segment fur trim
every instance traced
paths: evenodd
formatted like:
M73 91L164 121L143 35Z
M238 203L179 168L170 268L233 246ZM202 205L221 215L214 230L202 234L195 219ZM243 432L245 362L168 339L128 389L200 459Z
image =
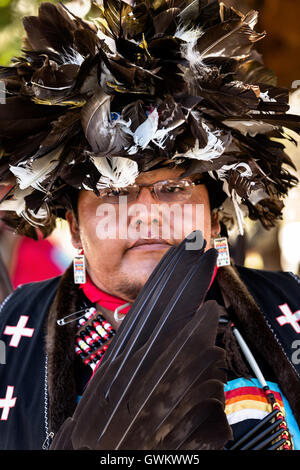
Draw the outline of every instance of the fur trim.
M75 324L72 323L62 326L57 325L57 320L75 311L76 307L77 293L78 289L73 280L73 266L70 266L61 278L55 298L50 309L47 324L46 349L48 356L48 377L50 430L56 433L66 418L72 415L76 406L76 395L75 372L74 362L75 360L74 339L75 335Z
M230 302L235 313L237 322L241 327L243 333L249 342L249 346L263 356L270 367L274 372L278 380L279 385L289 402L294 414L295 418L300 426L300 404L299 400L300 392L300 384L297 376L280 345L267 325L263 315L254 299L243 282L242 282L236 269L231 266L227 266L218 270L217 279L220 287Z

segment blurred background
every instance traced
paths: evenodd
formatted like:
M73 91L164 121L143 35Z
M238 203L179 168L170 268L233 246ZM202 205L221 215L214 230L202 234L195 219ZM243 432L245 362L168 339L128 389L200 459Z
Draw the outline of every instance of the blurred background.
M224 3L246 13L250 8L260 11L259 22L255 30L267 32L267 36L257 44L258 51L263 54L265 64L278 75L278 85L290 89L290 113L300 114L300 30L299 26L300 10L300 0L224 0ZM300 185L290 192L289 196L285 201L284 217L277 227L269 231L265 231L260 224L248 220L246 224L246 232L244 237L231 235L229 240L231 248L231 253L236 262L252 268L290 271L300 274ZM62 273L70 263L74 254L66 222L59 221L57 228L49 239L36 241L17 236L0 225L0 252L14 287L25 282L42 280ZM41 0L0 0L0 65L8 65L11 57L20 55L23 30L21 19L24 15L36 15ZM64 3L78 16L93 15L94 9L91 0L76 0ZM300 146L289 145L286 150L296 165L298 178L300 178ZM292 135L296 140L300 140L297 135Z

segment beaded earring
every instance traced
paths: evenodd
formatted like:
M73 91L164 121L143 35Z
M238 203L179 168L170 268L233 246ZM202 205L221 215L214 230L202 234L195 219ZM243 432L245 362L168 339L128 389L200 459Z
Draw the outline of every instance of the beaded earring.
M74 279L74 283L77 284L82 284L86 283L86 278L85 259L84 252L82 248L81 248L77 250L79 251L78 252L74 257L73 261Z
M217 251L218 252L217 263L217 267L227 266L231 264L230 260L230 256L227 237L216 237L218 238L214 238L214 247Z

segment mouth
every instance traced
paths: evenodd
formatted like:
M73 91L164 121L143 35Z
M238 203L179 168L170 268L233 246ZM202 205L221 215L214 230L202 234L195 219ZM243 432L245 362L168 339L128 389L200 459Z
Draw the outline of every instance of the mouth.
M171 247L171 244L164 240L160 239L139 239L129 248L131 252L132 251L142 250L145 251L152 251L163 250L167 249Z

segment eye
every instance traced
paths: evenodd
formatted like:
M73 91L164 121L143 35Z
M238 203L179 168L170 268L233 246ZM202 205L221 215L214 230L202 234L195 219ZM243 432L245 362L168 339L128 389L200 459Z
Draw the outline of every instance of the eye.
M186 190L186 185L182 183L178 183L174 182L175 183L170 183L166 185L161 188L162 192L171 193L175 193L182 192Z
M125 188L106 188L108 189L103 189L100 194L102 198L103 197L109 198L112 197L127 196L128 194L128 190Z
M168 186L168 187L164 189L168 192L172 192L170 193L176 192L180 192L184 190L185 188L181 186L177 186L173 185L172 186Z

